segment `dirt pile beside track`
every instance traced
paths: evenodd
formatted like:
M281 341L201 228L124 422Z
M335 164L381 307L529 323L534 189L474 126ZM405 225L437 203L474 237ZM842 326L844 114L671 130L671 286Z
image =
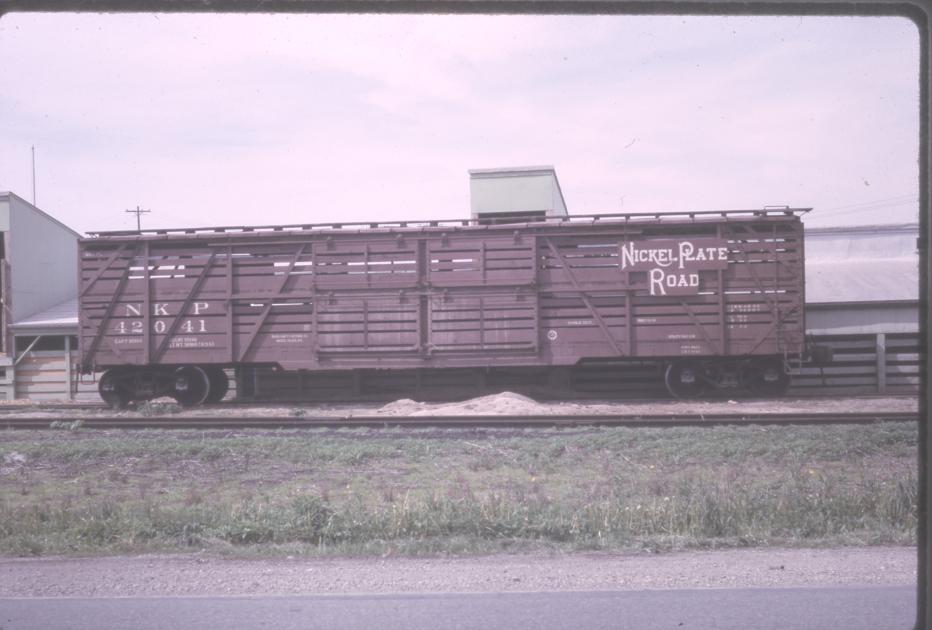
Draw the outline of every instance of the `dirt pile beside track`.
M408 399L403 399L387 404L376 412L380 415L405 416L458 416L481 415L521 415L550 414L554 413L554 404L541 404L532 399L522 395L511 392L503 392L498 394L481 397L455 403L439 404L422 403Z

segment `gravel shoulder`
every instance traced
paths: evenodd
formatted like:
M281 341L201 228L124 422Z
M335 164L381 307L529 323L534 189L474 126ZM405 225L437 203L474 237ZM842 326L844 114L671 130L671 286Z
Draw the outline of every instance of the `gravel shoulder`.
M176 596L280 594L309 594L574 591L697 588L868 585L908 585L916 583L917 551L915 547L867 547L832 549L753 549L676 553L665 555L620 555L594 554L499 556L448 559L444 558L318 559L293 558L242 560L197 554L91 558L0 559L0 597Z

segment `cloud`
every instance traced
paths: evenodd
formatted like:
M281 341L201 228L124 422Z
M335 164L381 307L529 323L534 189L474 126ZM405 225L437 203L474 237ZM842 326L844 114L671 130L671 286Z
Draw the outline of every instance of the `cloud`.
M148 225L277 223L465 216L468 211L468 168L554 163L572 211L671 210L756 206L781 202L831 207L863 201L863 180L870 179L872 200L917 191L918 34L911 22L896 19L549 16L47 15L6 15L0 22L0 81L11 88L0 94L0 188L29 189L28 145L39 144L39 204L80 230L128 227L134 219L121 211L138 203L153 209Z

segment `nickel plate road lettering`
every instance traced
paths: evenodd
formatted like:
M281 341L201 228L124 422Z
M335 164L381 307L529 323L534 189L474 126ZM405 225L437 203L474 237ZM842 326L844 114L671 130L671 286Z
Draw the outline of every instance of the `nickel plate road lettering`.
M664 239L645 241L633 241L622 244L620 248L620 269L624 271L646 271L648 275L649 290L651 295L678 295L697 294L700 288L700 271L727 269L729 249L726 240L715 238L699 238L682 240Z

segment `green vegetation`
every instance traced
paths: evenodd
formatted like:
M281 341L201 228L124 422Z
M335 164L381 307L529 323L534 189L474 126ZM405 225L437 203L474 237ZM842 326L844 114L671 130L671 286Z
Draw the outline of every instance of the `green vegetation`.
M652 429L455 430L185 431L100 432L84 429L44 432L7 431L0 434L0 553L8 555L128 552L207 549L237 553L383 554L484 553L499 551L600 549L622 551L758 545L913 544L917 520L916 426L892 423L849 427L743 427Z

